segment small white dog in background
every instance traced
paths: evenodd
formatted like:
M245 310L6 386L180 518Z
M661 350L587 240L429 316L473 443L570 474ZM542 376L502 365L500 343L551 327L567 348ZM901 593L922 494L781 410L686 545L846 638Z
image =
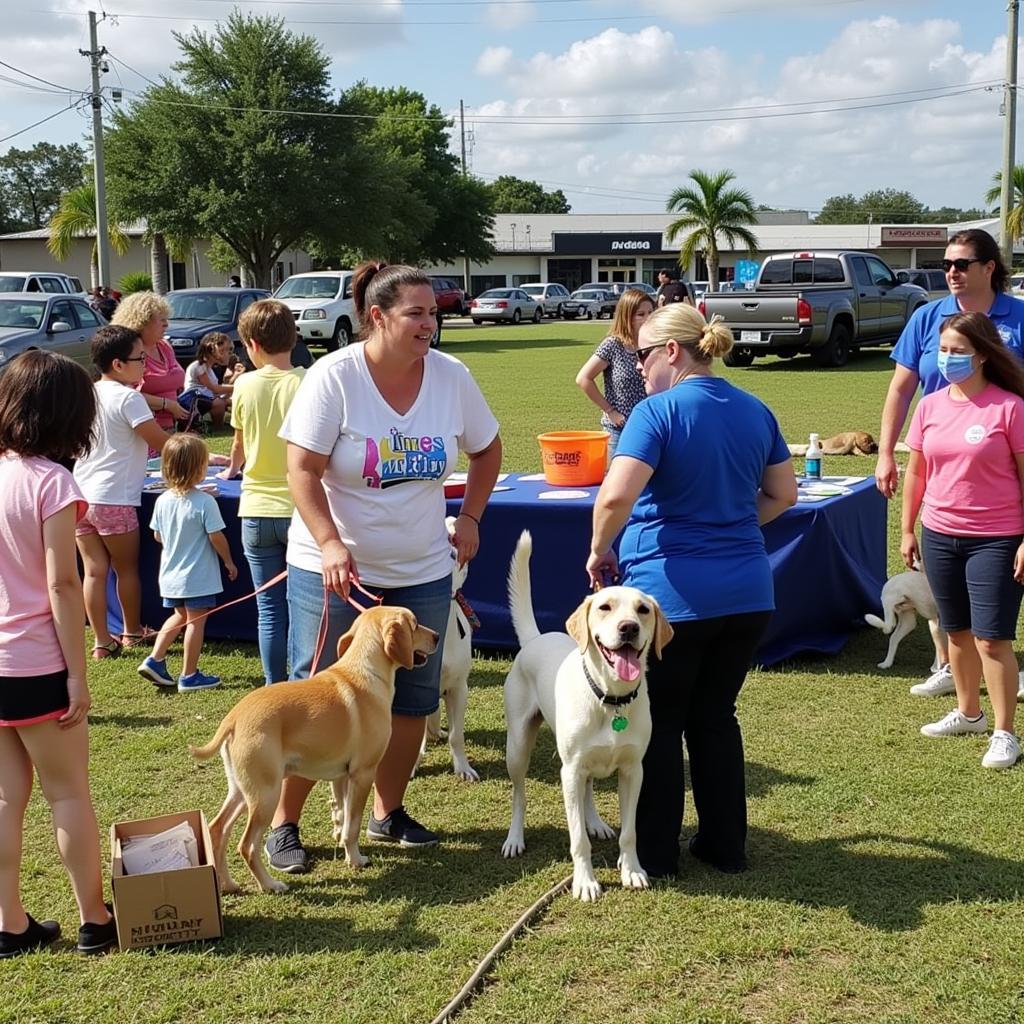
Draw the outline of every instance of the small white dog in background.
M456 561L453 568L452 583L452 598L442 656L440 695L445 702L447 715L447 738L452 757L455 774L466 781L479 782L479 776L469 763L465 753L465 715L468 702L468 681L472 665L472 625L458 598L468 575L468 564L460 567ZM440 724L440 708L428 717L421 750L413 775L425 755L428 743L441 741L445 735ZM454 534L455 518L448 516L445 521L450 536Z
M868 613L865 617L865 622L891 636L885 658L877 666L885 670L893 666L896 651L900 643L915 627L918 613L928 621L936 655L932 665L932 674L926 681L911 687L911 693L921 696L940 696L955 692L949 661L947 636L940 626L937 607L925 573L919 568L892 576L885 584L880 595L884 619Z

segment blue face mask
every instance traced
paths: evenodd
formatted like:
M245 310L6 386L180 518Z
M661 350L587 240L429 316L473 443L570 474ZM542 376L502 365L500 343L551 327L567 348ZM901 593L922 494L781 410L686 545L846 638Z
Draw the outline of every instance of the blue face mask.
M939 352L937 359L939 372L951 385L962 382L969 378L974 372L973 361L973 355Z

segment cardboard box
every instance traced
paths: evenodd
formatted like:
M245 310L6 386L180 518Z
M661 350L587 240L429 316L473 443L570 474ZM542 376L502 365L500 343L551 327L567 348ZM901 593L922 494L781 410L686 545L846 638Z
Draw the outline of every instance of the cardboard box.
M122 951L220 937L224 934L218 882L213 862L212 845L206 820L201 811L195 810L112 824L111 830L111 877L119 946ZM138 875L126 875L122 864L121 841L134 836L158 834L182 822L189 823L198 839L200 867Z

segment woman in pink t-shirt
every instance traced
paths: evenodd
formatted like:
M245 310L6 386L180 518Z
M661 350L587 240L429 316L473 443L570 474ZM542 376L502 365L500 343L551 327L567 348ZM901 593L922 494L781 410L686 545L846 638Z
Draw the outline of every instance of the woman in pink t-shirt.
M135 292L121 301L111 322L137 331L143 340L144 370L139 390L145 398L159 426L165 430L173 430L175 420L188 420L189 412L176 401L184 386L185 374L170 345L163 340L171 308L164 298L152 292Z
M950 661L959 707L939 720L921 727L923 735L937 737L988 732L988 721L980 705L980 683L984 676L993 708L995 728L981 764L993 768L1010 768L1021 756L1021 746L1013 731L1019 675L1012 646L1024 587L1024 368L1003 342L991 320L983 312L957 313L942 323L937 367L950 386L924 397L915 411L907 438L911 451L903 497L901 555L911 569L920 555L914 528L923 503L921 548L925 570L938 607L941 627L949 634Z
M114 920L103 898L98 829L89 789L87 712L91 702L86 679L85 614L75 546L75 525L87 506L70 472L61 464L88 452L96 409L95 394L87 372L64 356L37 350L20 355L7 366L0 389L0 958L12 957L49 944L61 933L57 921L38 922L27 914L19 898L19 870L25 813L36 769L45 800L50 804L59 850L72 883L80 915L78 950L99 953L117 941Z

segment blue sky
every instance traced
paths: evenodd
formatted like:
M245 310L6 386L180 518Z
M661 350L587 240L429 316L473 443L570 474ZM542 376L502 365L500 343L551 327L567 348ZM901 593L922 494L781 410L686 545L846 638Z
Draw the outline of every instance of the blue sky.
M1000 161L1003 120L998 113L1000 94L990 88L1003 78L1006 14L1004 1L905 0L897 5L866 0L632 0L534 0L524 3L423 0L295 0L287 3L238 4L244 11L281 14L294 30L316 35L332 60L333 82L340 88L362 77L376 85L410 85L449 112L464 99L473 141L471 167L484 178L508 172L562 186L577 212L656 212L692 168L731 169L759 203L816 210L829 195L890 186L908 189L928 205L978 206ZM0 80L0 138L17 131L65 105L61 94L30 91L25 71L72 90L87 87L87 63L76 51L87 44L85 0L30 0L6 14L0 60L19 70L0 69L18 84ZM101 25L100 37L111 53L149 78L167 74L177 52L170 31L212 27L232 6L215 0L178 0L172 9L156 0L111 0L119 21ZM0 146L73 141L89 129L85 115L72 110ZM127 100L146 83L117 62L103 84L125 86ZM170 9L179 20L163 20Z

